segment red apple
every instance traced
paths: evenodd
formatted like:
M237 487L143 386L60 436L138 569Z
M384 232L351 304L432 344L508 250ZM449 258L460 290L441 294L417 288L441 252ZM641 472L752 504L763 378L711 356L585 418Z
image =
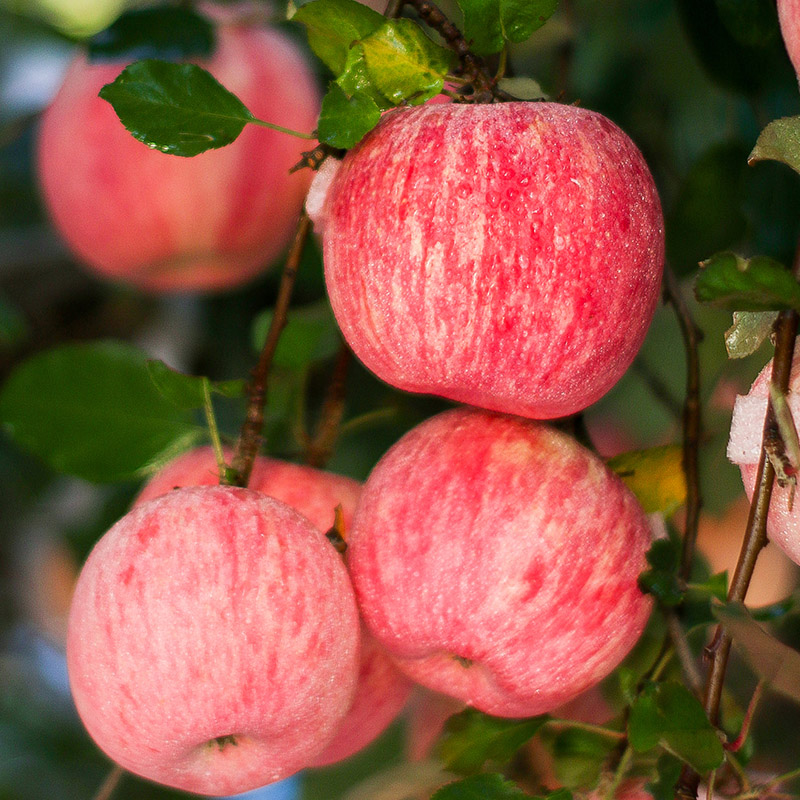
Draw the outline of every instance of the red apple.
M787 52L796 72L800 76L800 0L777 0L777 9L781 32Z
M334 739L308 766L322 766L342 760L361 750L377 738L400 713L412 691L412 683L394 664L379 644L363 630L356 692L347 714L338 727ZM349 529L361 487L357 481L325 471L261 456L256 459L249 487L287 503L306 517L321 531L326 531L334 524L334 509L341 504L345 532ZM210 447L201 447L187 452L171 462L152 478L137 498L137 504L171 491L176 487L217 484L219 479L214 453Z
M110 104L97 96L102 86L115 80L125 63L90 63L80 54L70 66L61 89L43 116L38 142L38 168L43 196L55 225L78 257L98 273L152 291L215 290L231 287L253 278L276 258L291 238L309 181L307 170L288 174L308 145L307 141L249 124L233 144L189 159L159 153L133 138L123 127ZM257 117L304 133L315 127L319 99L314 77L296 45L276 30L225 22L217 27L218 46L211 59L200 64L240 98Z
M748 498L752 498L761 448L763 428L766 412L772 366L771 360L757 377L747 395L737 397L734 406L728 450L728 458L740 468L743 482ZM768 517L767 530L769 538L796 564L800 564L800 502L791 503L793 493L791 485L781 487L776 483L773 490ZM795 421L800 420L800 346L796 346L790 378L788 404Z
M599 459L567 436L540 423L471 409L457 409L435 416L406 434L379 462L366 483L354 518L347 558L362 615L369 629L413 680L497 716L524 717L551 711L602 679L620 662L642 632L652 604L636 585L651 538L646 517L632 494Z
M601 397L623 374L641 345L658 300L664 253L663 219L655 185L640 152L621 130L598 113L557 103L445 104L393 110L346 156L333 177L329 166L314 191L326 197L315 215L323 233L325 273L332 306L345 338L363 363L385 381L406 391L430 393L486 408L537 418L559 417L580 410Z
M340 556L310 522L285 504L251 490L212 486L181 489L135 507L100 539L83 568L75 590L68 625L67 662L73 695L81 718L97 744L126 770L161 783L195 793L222 794L241 792L285 777L306 766L329 743L351 704L358 670L359 622L351 586Z

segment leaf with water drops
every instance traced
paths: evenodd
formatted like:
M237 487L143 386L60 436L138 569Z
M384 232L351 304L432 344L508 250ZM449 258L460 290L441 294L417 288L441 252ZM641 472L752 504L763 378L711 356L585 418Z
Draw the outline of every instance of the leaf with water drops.
M238 98L224 87L207 71L193 64L177 64L155 59L137 61L125 68L113 83L104 85L99 96L111 103L124 126L137 139L152 148L174 155L190 157L211 149L223 147L236 139L246 124L255 120L254 116Z

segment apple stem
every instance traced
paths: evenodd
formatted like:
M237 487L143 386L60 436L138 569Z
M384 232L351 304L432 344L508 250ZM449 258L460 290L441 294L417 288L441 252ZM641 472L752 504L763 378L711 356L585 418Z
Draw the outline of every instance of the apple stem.
M224 482L227 471L224 454L217 423L213 407L211 392L211 382L207 377L203 377L202 381L203 393L203 409L216 461L221 483Z
M767 543L767 519L775 476L774 467L767 455L767 447L762 443L751 506L741 551L728 592L728 602L744 602L758 556ZM710 662L706 683L704 706L709 720L717 726L723 688L732 641L731 637L720 624L716 630L712 642L706 649L705 653ZM779 313L775 326L775 350L771 379L771 383L779 393L785 394L788 390L799 317L795 310L784 310ZM679 800L696 797L700 779L699 773L686 766L679 780L675 796ZM776 428L774 407L771 398L768 402L763 431L763 440L769 442ZM795 254L792 270L795 279L800 279L800 242Z
M247 486L262 439L262 432L267 391L268 376L281 333L286 324L289 306L303 250L311 228L311 224L307 214L303 211L285 263L272 319L259 360L252 373L247 391L248 399L247 411L236 446L230 472L225 482L230 485Z
M125 772L119 765L114 765L107 775L97 792L94 796L92 800L109 800L118 787Z

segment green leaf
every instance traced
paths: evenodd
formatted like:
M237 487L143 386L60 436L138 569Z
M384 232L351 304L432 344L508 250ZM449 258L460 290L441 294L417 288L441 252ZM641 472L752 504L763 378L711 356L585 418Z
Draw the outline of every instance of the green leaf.
M341 345L339 330L329 304L325 300L306 306L292 309L281 335L273 362L276 367L296 371L306 369L311 363L332 357L337 353ZM263 346L274 312L270 309L259 315L253 326L253 338L254 348L259 352Z
M28 324L22 312L0 295L0 351L8 351L28 338L30 332Z
M758 675L774 690L796 701L800 701L800 653L781 642L766 631L755 621L742 603L729 603L713 608L714 613L732 637L734 644Z
M364 135L376 126L381 116L381 111L374 99L367 94L357 92L350 97L334 82L323 99L316 133L319 141L337 148L349 149L359 142Z
M370 97L381 111L392 107L393 103L379 91L373 80L368 68L361 43L354 43L348 54L346 65L344 70L335 82L349 98L359 95L364 95Z
M656 766L657 774L657 780L646 785L647 790L652 794L654 800L674 800L676 786L683 768L681 761L670 754L664 753L659 758Z
M432 795L431 800L522 800L530 797L515 784L505 779L502 775L494 773L489 773L467 777L462 780L448 784L438 790ZM563 796L563 800L568 800L572 796L568 793ZM562 800L562 796L557 799Z
M237 97L226 89L207 71L193 64L176 64L154 59L136 62L126 67L113 83L104 85L99 96L111 103L124 126L135 138L151 147L173 155L190 157L211 149L222 147L234 141L247 123L256 119Z
M160 360L148 360L147 365L148 372L152 381L162 396L179 408L187 410L203 408L205 403L204 383L208 382L211 391L229 398L243 396L245 391L245 383L242 379L223 382L212 382L203 377L189 375L176 371Z
M20 365L10 376L0 394L0 419L16 442L41 458L54 469L94 481L109 481L130 479L144 474L151 464L201 437L202 429L193 424L192 417L181 411L159 393L150 378L144 354L125 344L113 342L96 342L88 344L69 344L38 354Z
M790 309L800 310L800 286L789 271L780 263L766 256L756 256L748 260L730 252L716 254L703 264L695 285L695 294L698 300L719 307L737 311L764 311Z
M557 6L557 0L458 0L464 19L464 33L475 52L484 55L495 53L503 49L507 41L519 43L526 40L551 17Z
M548 745L553 755L553 766L558 782L568 788L576 788L597 783L610 754L617 748L619 742L609 737L576 728L568 728L560 731Z
M545 715L522 721L489 716L473 709L467 709L448 720L443 737L438 744L438 753L447 770L466 775L479 772L488 762L502 766L508 763L517 751L538 732L550 717Z
M773 0L715 0L719 15L724 25L736 41L746 46L762 46L767 44L777 37L779 30L778 20Z
M438 94L443 87L444 81L455 54L450 50L436 44L428 38L417 24L408 19L385 20L381 27L360 42L369 73L376 88L396 105L406 101L422 102Z
M215 46L215 30L207 18L188 8L162 6L127 11L108 27L90 39L88 45L88 54L91 61L111 60L128 62L146 58L158 58L177 61L193 57L206 58L213 54Z
M682 447L678 445L667 445L642 450L623 453L608 460L607 464L623 481L636 496L646 513L660 512L669 516L686 501L686 484L682 464Z
M778 311L733 311L733 324L725 333L725 340L726 348L729 358L734 359L744 358L754 353L769 336L777 316Z
M680 683L670 681L656 684L648 684L632 705L628 725L629 742L637 752L646 752L660 744L676 756L680 758L701 774L705 774L721 765L724 755L722 744L716 731L709 721L702 706L692 693Z
M337 77L345 70L348 54L354 42L361 40L376 30L384 23L385 19L381 14L354 0L314 0L297 10L292 19L306 26L309 45L315 53Z
M651 568L639 576L639 584L642 590L653 595L664 605L671 607L678 605L683 599L683 592L681 584L678 578L678 570L680 562L680 552L678 543L668 539L657 539L652 544L647 554L647 560Z
M800 116L794 116L775 120L769 123L762 131L753 149L748 158L748 163L752 164L766 160L772 160L784 163L800 174Z
M710 254L733 247L740 241L747 228L747 220L742 211L749 146L739 140L714 144L705 150L693 164L681 182L676 199L668 215L666 227L666 243L669 260L682 275L696 272L698 263Z

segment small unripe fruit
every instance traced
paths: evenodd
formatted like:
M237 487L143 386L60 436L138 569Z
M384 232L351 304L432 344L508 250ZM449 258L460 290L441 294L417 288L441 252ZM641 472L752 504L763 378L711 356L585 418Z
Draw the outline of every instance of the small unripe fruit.
M352 590L342 559L311 523L287 505L251 490L211 486L180 489L135 507L103 536L88 558L77 583L69 617L67 659L71 688L80 716L94 740L112 759L133 773L170 786L201 794L227 794L245 791L287 776L308 765L332 738L352 701L358 668L359 622Z
M418 682L497 716L524 717L551 711L602 679L620 662L643 630L652 603L636 585L651 538L647 520L635 497L599 459L565 435L537 422L468 409L458 409L435 416L408 433L381 459L366 482L355 514L347 558L360 609L368 628L407 673Z
M97 96L102 86L115 80L125 63L89 63L82 54L72 62L59 92L43 116L38 141L38 166L42 195L56 227L82 262L104 276L153 291L220 290L246 282L268 266L290 241L309 181L308 170L289 175L308 143L286 134L249 124L231 145L190 158L165 155L134 139L124 128L111 105ZM210 60L199 63L244 102L256 117L306 134L315 126L319 95L312 73L296 46L278 31L224 22L217 27L217 49Z
M599 113L556 103L449 104L401 109L386 113L379 124L346 156L333 177L328 167L314 191L313 202L323 239L326 280L336 318L352 350L378 377L403 390L433 394L489 409L536 418L551 418L573 413L596 401L620 378L641 346L658 300L664 253L662 210L653 180L639 150L620 129Z

